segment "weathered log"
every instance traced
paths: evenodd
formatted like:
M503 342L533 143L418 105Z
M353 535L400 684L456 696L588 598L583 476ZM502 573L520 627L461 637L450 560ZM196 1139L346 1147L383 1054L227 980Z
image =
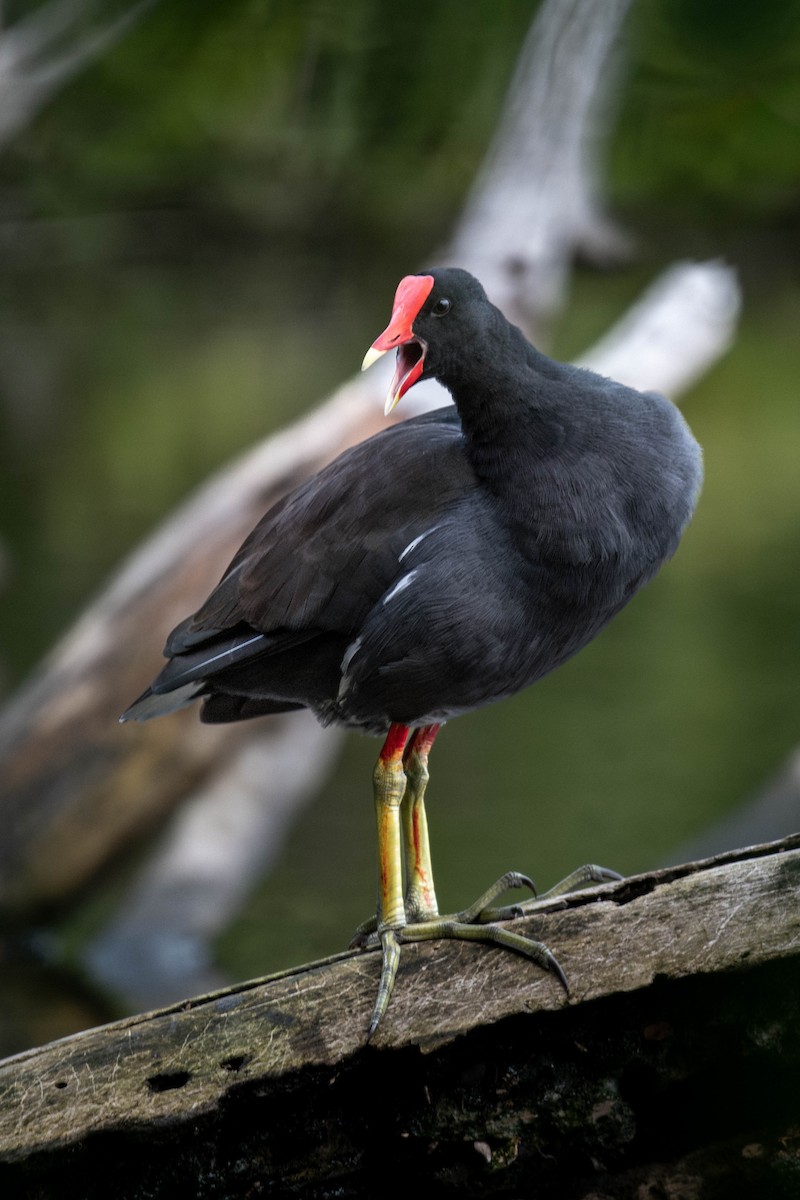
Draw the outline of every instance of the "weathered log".
M414 1185L436 1195L531 1195L553 1198L791 1196L800 1172L798 1077L800 1073L800 835L781 842L645 875L544 904L524 927L554 947L572 983L568 1002L553 978L511 954L459 942L406 946L390 1013L371 1046L364 1039L379 967L375 955L351 953L30 1050L0 1065L0 1185L8 1195L106 1197L376 1196Z

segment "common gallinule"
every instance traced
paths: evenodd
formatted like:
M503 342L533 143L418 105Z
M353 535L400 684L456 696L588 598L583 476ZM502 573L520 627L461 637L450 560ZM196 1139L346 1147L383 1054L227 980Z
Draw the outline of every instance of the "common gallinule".
M121 719L149 719L202 698L201 720L223 722L307 707L324 723L337 723L386 737L374 773L380 876L377 916L358 930L356 942L382 946L383 966L370 1034L387 1008L403 942L445 937L492 941L528 955L567 982L549 949L497 922L517 911L489 907L507 887L533 885L512 871L460 915L440 917L434 891L424 804L429 750L443 721L508 696L536 681L585 646L673 553L693 510L701 481L701 451L673 403L544 356L491 304L477 279L457 268L404 277L398 286L390 323L367 352L364 367L394 348L398 358L386 412L421 378L436 377L451 393L455 404L406 421L352 448L276 504L256 526L203 606L174 630L166 643L167 666ZM575 873L556 890L615 874L590 866Z

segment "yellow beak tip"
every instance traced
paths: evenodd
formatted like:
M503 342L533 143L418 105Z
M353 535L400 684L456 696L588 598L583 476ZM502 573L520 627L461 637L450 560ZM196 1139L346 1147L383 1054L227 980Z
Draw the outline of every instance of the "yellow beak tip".
M373 346L371 346L366 353L361 366L361 370L365 371L379 359L387 351L377 349Z
M386 399L384 411L385 416L388 416L396 406L400 398L399 394L394 394L390 392Z

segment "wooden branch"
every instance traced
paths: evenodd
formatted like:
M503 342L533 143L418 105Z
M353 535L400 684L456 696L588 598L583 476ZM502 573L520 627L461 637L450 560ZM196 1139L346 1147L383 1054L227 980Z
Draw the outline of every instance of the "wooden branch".
M703 262L678 262L665 270L621 319L578 361L597 372L641 390L658 390L674 399L686 391L707 372L712 361L709 350L713 347L715 357L722 357L732 345L741 305L741 295L735 271L723 263L711 260Z
M630 243L603 210L600 148L606 142L617 76L615 49L631 0L608 0L600 6L593 0L547 0L541 6L523 46L501 119L481 170L452 239L450 257L455 264L464 266L481 278L492 300L512 319L540 339L544 328L564 306L571 265L578 254L605 265L630 254Z
M154 4L156 0L141 0L104 27L86 30L86 23L91 14L91 5L83 0L51 0L5 30L0 31L0 148L31 122L44 105L81 70L117 42Z
M784 1195L769 1184L800 1165L796 1076L800 969L800 839L799 835L785 841L635 878L544 904L523 926L555 949L573 985L568 1004L553 978L512 954L458 942L406 946L388 1019L369 1047L364 1037L377 979L377 956L349 953L147 1016L136 1017L18 1055L0 1065L0 1185L66 1197L320 1195L375 1196L386 1179L480 1196L526 1194L548 1197L728 1196L742 1172L759 1183L761 1195ZM680 1178L678 1191L644 1190Z
M101 988L123 998L126 1011L139 1011L224 985L228 980L214 961L213 947L216 937L233 921L252 885L269 868L282 849L285 837L306 799L315 793L340 744L339 732L322 728L308 711L281 725L279 736L252 737L175 816L154 851L136 875L118 908L82 950L81 965Z

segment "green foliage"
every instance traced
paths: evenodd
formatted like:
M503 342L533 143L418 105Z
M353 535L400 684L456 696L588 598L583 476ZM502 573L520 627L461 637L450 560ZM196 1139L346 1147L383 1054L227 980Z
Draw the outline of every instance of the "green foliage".
M777 215L794 211L800 191L800 10L794 0L764 0L756 9L745 0L664 0L635 7L630 35L633 58L615 145L613 176L617 196L625 205L660 204L706 226L725 220L775 219Z

